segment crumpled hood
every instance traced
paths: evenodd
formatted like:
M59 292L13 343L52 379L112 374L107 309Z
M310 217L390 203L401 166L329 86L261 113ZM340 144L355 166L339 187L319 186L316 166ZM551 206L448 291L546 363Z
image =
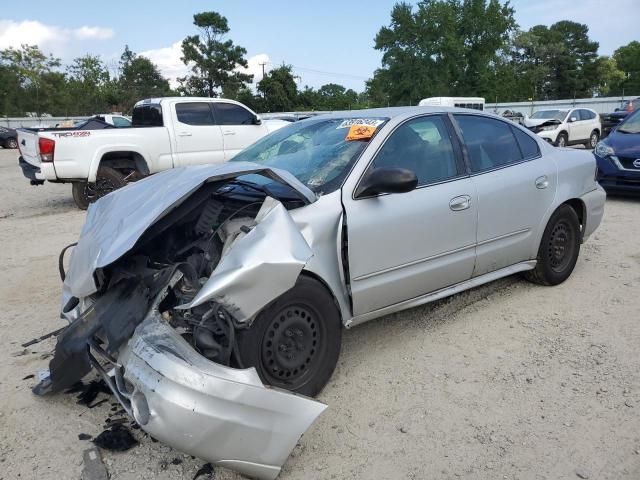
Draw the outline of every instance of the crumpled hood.
M525 118L523 121L523 125L527 127L532 127L544 125L557 125L561 124L561 121L554 119L537 119Z
M80 298L90 295L97 290L94 279L95 270L111 264L132 248L144 232L154 223L206 182L228 179L253 173L262 174L292 187L310 204L317 199L314 193L287 171L274 168L269 168L250 162L231 162L222 164L184 167L169 170L156 174L103 197L90 207L77 244L71 255L69 268L64 282L63 291Z

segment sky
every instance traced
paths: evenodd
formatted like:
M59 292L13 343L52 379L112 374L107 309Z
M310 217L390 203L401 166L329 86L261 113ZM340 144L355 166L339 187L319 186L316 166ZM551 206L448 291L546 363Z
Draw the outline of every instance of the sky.
M258 82L262 75L262 62L267 70L283 63L292 65L299 84L316 88L326 83L338 83L358 91L363 90L365 82L380 65L381 53L374 49L374 38L381 26L389 24L391 9L395 1L348 2L344 0L325 0L317 2L282 0L257 1L241 0L109 0L105 2L30 0L26 3L12 1L4 3L0 19L0 49L25 43L38 45L43 51L53 54L69 64L73 58L89 53L98 55L114 69L126 43L135 52L146 56L157 63L163 73L172 80L185 74L187 69L180 60L180 44L183 38L196 33L192 17L195 12L214 10L227 17L230 28L229 38L247 50L248 70ZM600 42L599 54L610 55L616 48L639 38L640 0L512 0L516 20L522 29L567 19L588 25L591 39Z

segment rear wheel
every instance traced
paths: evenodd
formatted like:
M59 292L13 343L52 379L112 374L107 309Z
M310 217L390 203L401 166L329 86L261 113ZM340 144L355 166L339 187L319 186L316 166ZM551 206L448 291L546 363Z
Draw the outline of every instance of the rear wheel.
M339 311L332 296L320 282L305 276L301 276L294 287L281 296L262 311L249 329L238 332L238 346L241 359L244 367L254 366L263 382L267 384L310 396L316 396L327 383L335 368L340 353L342 329Z
M538 252L536 268L525 273L525 278L535 283L543 285L556 285L565 281L571 274L577 261L580 249L581 237L579 218L573 208L568 205L562 205L552 215L545 229Z
M568 142L568 137L566 133L562 132L558 136L555 143L555 146L560 147L566 147Z
M85 210L88 208L89 204L94 202L100 198L126 185L125 176L117 170L107 166L103 166L98 169L95 182L77 182L73 183L72 190L73 197L76 204L80 209Z
M14 149L18 148L18 144L17 139L11 138L5 142L5 148Z

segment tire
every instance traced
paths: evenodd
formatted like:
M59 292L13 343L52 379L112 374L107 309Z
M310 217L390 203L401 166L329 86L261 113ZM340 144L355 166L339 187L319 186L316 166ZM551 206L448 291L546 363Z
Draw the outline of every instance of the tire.
M585 148L590 149L595 149L596 146L599 140L599 134L597 130L595 130L591 132L589 139L585 144Z
M556 147L566 147L568 142L568 137L566 133L562 132L558 135L555 144Z
M570 276L578 259L581 242L581 235L579 219L573 208L566 204L560 206L551 216L543 234L538 253L536 267L532 270L525 273L525 278L534 283L550 286L562 283Z
M262 381L266 384L309 396L316 396L326 384L334 371L341 349L342 325L339 310L332 296L320 282L307 276L301 275L293 288L286 292L260 312L249 329L238 331L238 348L243 367L255 367Z
M86 210L90 204L94 202L100 198L117 189L121 188L127 184L124 175L117 170L107 166L103 166L98 169L95 183L83 182L74 182L72 186L72 192L73 198L79 209Z
M17 139L11 138L5 142L5 143L4 147L10 149L16 149L18 148L18 144Z

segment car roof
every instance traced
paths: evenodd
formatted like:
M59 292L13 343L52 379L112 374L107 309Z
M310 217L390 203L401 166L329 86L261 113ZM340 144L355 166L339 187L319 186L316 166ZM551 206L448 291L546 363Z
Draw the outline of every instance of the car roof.
M445 113L449 112L462 113L471 113L482 114L488 116L497 116L489 112L471 109L437 106L409 106L407 107L391 107L354 110L336 111L312 117L314 119L341 118L383 117L388 118L402 117L432 113Z

